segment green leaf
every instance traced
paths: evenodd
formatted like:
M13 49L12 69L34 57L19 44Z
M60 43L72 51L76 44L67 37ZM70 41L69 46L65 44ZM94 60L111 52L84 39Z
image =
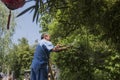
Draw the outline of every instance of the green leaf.
M30 10L32 9L32 11L35 7L35 5L32 6L26 9L16 16L18 17L24 14Z
M37 13L39 16L38 10L39 6L38 3L36 3L35 10L33 17L33 21L35 20Z

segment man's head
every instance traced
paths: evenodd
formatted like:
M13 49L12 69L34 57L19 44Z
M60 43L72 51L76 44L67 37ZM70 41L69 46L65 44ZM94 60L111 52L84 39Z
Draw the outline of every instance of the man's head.
M41 35L41 39L45 39L49 41L50 41L50 35L48 33L44 33Z

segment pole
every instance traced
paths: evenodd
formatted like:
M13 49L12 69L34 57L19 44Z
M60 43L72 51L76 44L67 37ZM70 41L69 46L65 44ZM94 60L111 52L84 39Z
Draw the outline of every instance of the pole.
M51 75L52 80L55 80L52 70L51 65L49 60L48 65L49 71Z
M11 16L11 11L10 9L9 13L7 26L7 29L9 29Z

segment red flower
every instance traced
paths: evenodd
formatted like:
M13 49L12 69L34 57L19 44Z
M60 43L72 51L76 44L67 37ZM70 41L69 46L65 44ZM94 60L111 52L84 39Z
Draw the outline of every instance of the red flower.
M0 0L11 10L17 9L21 7L25 4L25 0Z

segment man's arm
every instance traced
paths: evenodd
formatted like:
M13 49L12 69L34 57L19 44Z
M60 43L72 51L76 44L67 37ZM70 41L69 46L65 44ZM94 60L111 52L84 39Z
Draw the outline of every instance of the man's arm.
M69 47L62 47L64 46L61 47L60 45L56 45L52 50L53 52L57 52L62 51L67 49Z

